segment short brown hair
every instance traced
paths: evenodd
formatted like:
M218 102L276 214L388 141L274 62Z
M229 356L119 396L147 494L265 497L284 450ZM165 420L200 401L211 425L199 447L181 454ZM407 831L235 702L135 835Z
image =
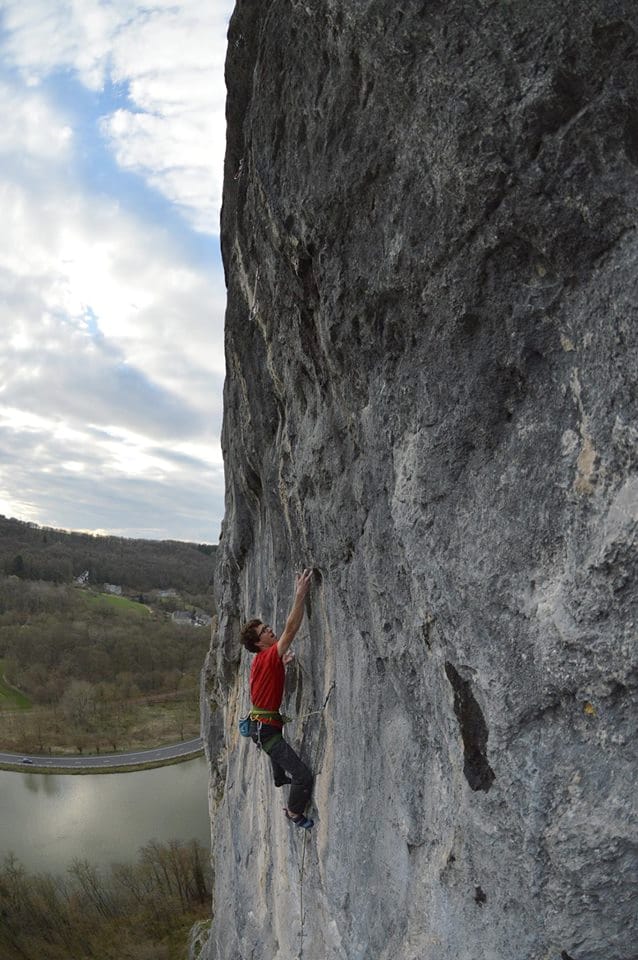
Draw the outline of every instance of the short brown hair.
M250 653L257 653L259 649L257 645L259 638L257 630L257 627L261 625L261 620L257 618L248 621L241 630L240 635L240 642Z

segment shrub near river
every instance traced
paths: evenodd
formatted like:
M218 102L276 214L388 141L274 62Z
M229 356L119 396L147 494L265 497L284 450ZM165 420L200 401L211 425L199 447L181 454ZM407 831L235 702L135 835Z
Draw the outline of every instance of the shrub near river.
M11 577L0 580L0 655L4 663L4 692L15 686L31 700L32 710L19 709L15 700L5 695L0 701L0 745L6 749L43 751L60 749L96 751L148 745L196 736L199 731L197 700L198 676L208 644L209 630L173 624L164 613L125 599L103 596L71 586L21 580Z
M140 849L136 863L113 865L109 872L100 871L86 860L73 860L65 877L28 873L10 853L0 864L0 960L79 960L85 956L104 960L182 960L188 932L193 923L210 915L211 872L208 852L194 840L187 842L173 840L165 844L152 841Z

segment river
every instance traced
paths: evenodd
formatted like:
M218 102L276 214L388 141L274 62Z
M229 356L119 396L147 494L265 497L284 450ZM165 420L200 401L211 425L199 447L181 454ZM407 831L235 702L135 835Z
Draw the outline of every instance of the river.
M113 862L130 862L136 859L137 850L148 840L197 839L208 849L210 845L210 825L207 804L207 763L203 756L194 760L153 769L121 774L54 775L23 772L0 771L0 858L12 850L26 868L39 872L62 873L73 858L85 858L98 866L106 866Z

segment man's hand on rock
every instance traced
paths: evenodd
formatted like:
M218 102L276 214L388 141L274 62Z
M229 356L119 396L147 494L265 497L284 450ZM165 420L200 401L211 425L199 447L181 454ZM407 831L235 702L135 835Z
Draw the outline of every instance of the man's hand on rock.
M312 569L305 568L303 573L296 575L296 598L303 599L307 595L310 585L310 583L313 573Z
M278 652L282 660L298 631L303 619L304 613L304 601L308 593L313 572L311 569L306 568L302 573L296 576L295 595L294 602L281 636L277 642Z
M286 652L283 657L282 660L284 666L288 665L293 660L295 656L293 652Z

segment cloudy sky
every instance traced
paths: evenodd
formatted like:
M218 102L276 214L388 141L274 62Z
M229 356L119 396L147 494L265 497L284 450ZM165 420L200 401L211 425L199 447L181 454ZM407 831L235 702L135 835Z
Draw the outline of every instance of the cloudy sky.
M223 476L219 437L222 411L224 286L218 238L224 144L224 60L227 23L235 3L225 0L0 0L0 513L51 526L130 536L216 542L223 509Z

